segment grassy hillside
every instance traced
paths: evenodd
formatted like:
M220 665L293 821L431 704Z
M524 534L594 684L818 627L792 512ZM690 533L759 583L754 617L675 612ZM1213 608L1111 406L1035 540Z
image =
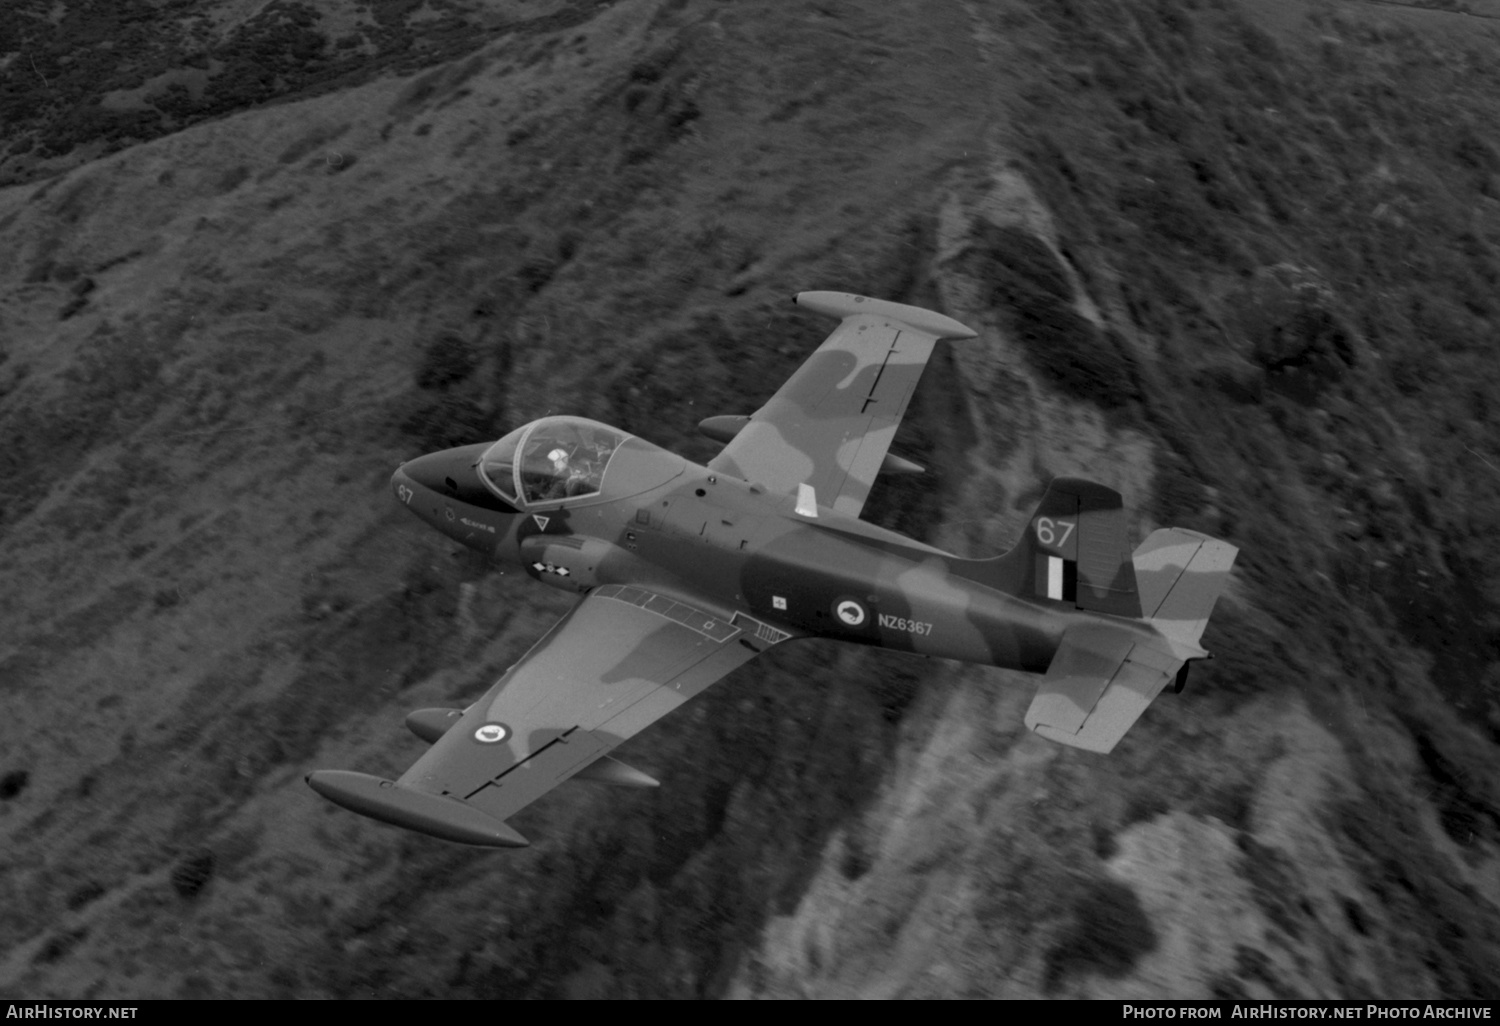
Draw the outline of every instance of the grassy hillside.
M0 576L0 685L9 713L0 731L0 987L23 996L886 996L1492 996L1500 945L1500 685L1494 281L1500 195L1493 40L1450 29L1451 13L1332 5L1077 0L962 6L622 1L611 5L469 3L109 5L120 24L87 48L63 44L108 12L85 3L0 24L9 73L35 43L52 108L7 75L9 152L0 199ZM878 485L866 515L974 556L1007 547L1049 476L1082 472L1123 490L1140 532L1171 522L1231 539L1243 552L1186 693L1163 697L1108 759L1048 746L1020 723L1034 683L1022 676L809 643L768 654L623 750L665 786L646 795L571 784L516 817L534 848L497 856L390 830L328 806L301 783L319 766L398 774L422 748L399 724L407 709L469 701L566 609L569 600L460 555L389 502L384 484L397 460L562 411L597 417L703 460L717 448L692 430L702 416L754 410L828 329L785 301L801 288L847 289L940 307L983 333L933 360L896 447L934 472ZM262 37L288 64L255 94L233 92L232 56ZM151 125L122 134L73 117L133 88ZM148 68L113 64L125 20L161 41Z
M165 4L148 0L70 0L65 4L18 0L0 14L0 114L8 147L0 157L0 184L22 183L194 124L256 106L286 102L354 87L381 75L409 73L468 54L495 39L531 35L551 37L593 18L606 4L568 0L185 0Z

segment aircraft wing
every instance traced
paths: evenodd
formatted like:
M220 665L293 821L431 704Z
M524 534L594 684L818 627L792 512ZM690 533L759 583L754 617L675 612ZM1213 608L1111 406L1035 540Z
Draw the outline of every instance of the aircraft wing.
M803 292L794 297L798 305L842 319L840 325L762 408L753 415L708 467L763 485L772 493L797 494L801 484L812 486L818 504L856 517L863 506L936 340L972 338L976 333L951 318L916 307L836 292Z
M468 708L396 782L344 771L320 771L307 778L316 791L351 810L449 840L494 847L520 847L529 842L502 821L575 774L640 786L655 786L651 778L605 757L609 751L788 634L739 613L726 618L645 587L609 585L593 589L481 698Z

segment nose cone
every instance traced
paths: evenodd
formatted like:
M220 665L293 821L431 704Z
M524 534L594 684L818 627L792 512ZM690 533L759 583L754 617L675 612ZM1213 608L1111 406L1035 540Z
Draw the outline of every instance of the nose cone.
M515 515L517 511L488 490L479 477L474 465L488 444L478 444L428 454L403 463L391 477L391 486L396 500L416 516L465 542L474 531L492 536L502 525L491 514ZM477 517L484 525L476 528L472 521ZM486 511L478 516L477 510Z
M452 454L446 451L423 455L401 465L393 476L392 482L400 498L399 483L405 474L406 483L419 486L439 494L450 494L456 491L456 484L451 475Z
M453 535L457 527L457 516L451 497L451 489L445 487L443 478L449 474L442 454L429 454L401 465L392 475L391 484L396 501L421 520L446 534Z
M429 519L431 501L433 496L429 486L422 486L409 472L416 460L399 466L392 476L390 483L396 500L410 512L425 520Z

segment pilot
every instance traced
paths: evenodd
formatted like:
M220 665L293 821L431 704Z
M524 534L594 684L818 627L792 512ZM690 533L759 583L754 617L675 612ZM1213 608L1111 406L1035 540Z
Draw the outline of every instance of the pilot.
M560 447L554 449L547 454L553 468L553 483L547 492L547 498L551 499L576 496L595 490L590 479L590 471L587 461L580 461L580 465L572 465L567 451Z
M546 456L552 466L552 482L547 491L545 498L550 499L561 498L567 496L567 483L570 477L569 456L565 449L558 447L550 451Z

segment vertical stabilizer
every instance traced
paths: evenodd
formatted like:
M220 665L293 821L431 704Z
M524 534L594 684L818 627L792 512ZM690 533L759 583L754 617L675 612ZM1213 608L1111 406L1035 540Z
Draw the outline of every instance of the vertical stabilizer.
M1058 477L1051 482L1016 546L1009 553L993 559L956 561L953 572L991 587L1026 598L1061 602L1080 609L1128 617L1141 616L1134 566L1128 547L1125 515L1120 494L1104 485L1078 478Z

